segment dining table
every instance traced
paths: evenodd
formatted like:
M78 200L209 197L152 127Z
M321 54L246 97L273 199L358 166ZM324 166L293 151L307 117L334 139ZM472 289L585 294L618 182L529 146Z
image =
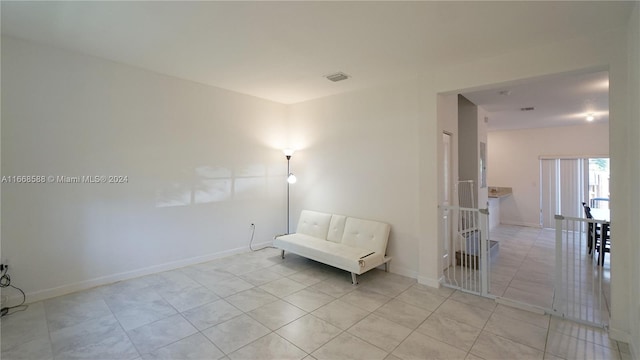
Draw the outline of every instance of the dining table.
M591 213L592 217L596 220L602 220L608 222L610 222L610 209L602 208L591 208Z

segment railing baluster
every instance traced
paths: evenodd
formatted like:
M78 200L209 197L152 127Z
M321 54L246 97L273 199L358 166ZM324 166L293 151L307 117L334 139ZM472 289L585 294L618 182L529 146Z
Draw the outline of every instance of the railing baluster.
M604 265L598 263L599 254L595 258L596 242L598 238L596 234L597 227L601 227L604 222L599 220L565 217L561 215L556 215L556 264L554 284L555 289L553 310L555 315L569 318L576 321L604 327L608 324L609 316L609 307L603 308L605 297L603 285L604 277ZM601 238L600 250L603 251L604 239ZM591 243L592 254L588 253L589 243Z
M452 239L442 235L442 241L451 241L450 248L445 244L440 245L450 250L449 258L454 255L456 259L453 263L453 258L443 271L445 273L443 285L490 297L489 292L490 283L489 276L490 267L489 262L490 250L489 246L488 213L487 209L482 210L470 208L464 208L452 206L440 206L442 218L447 210L450 217L457 217L457 229ZM449 230L445 222L443 228L445 232Z

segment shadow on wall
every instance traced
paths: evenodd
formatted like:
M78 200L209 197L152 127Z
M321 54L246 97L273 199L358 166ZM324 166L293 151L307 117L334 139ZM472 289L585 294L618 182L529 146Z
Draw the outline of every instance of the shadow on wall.
M194 169L186 169L159 184L156 189L156 208L164 207L185 206L252 198L258 197L267 193L269 181L267 168L263 164L250 165L239 171L235 172L228 168L205 165L199 166Z

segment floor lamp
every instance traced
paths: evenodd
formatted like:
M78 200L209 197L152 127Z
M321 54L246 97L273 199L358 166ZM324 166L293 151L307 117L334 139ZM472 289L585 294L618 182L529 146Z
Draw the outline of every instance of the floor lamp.
M290 172L290 161L292 154L293 156L294 150L292 149L285 149L283 151L286 157L287 161L287 218L287 234L291 233L290 232L290 185L296 182L297 180L294 174Z

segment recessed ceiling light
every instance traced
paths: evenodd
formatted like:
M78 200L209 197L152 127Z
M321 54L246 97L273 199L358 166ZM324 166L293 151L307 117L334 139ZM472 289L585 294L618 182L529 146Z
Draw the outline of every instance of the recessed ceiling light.
M595 118L593 114L591 113L587 115L586 120L589 121L593 121Z

